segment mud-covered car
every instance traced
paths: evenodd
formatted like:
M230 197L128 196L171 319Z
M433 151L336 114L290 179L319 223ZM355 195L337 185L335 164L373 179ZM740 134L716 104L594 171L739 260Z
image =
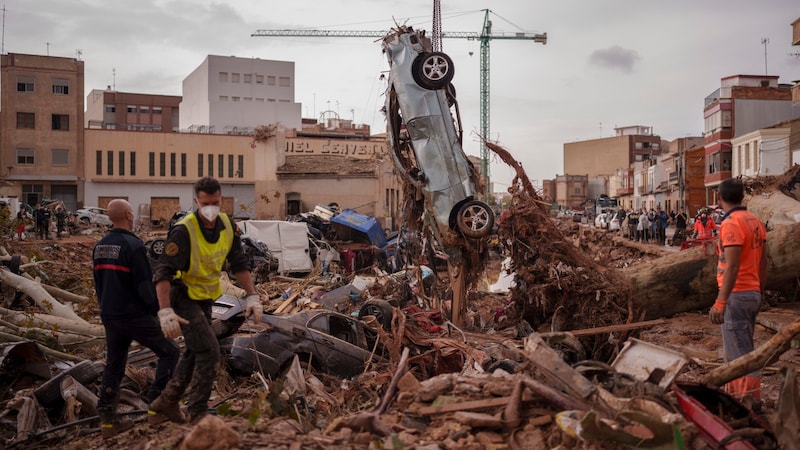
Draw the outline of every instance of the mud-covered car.
M480 238L490 233L494 223L494 213L487 204L476 199L478 173L463 151L460 115L452 83L454 68L452 60L445 53L432 51L431 41L423 31L415 31L410 27L400 26L383 38L382 47L390 66L385 103L388 137L396 167L414 187L419 188L424 195L424 214L438 241L446 247L457 244L462 235L468 238Z
M222 295L212 307L212 325L220 342L220 347L229 368L235 372L248 374L259 371L266 376L275 377L287 369L296 354L303 365L310 364L315 370L346 378L355 376L363 372L366 363L371 360L378 362L382 360L381 352L372 353L378 334L363 322L352 317L328 310L309 310L285 316L264 314L260 324L254 324L255 331L239 332L238 328L243 321L244 302L230 295Z

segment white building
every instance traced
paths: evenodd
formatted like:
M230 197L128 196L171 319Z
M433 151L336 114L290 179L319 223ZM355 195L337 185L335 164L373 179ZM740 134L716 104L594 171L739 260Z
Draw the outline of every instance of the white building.
M736 177L742 175L748 177L779 175L784 173L790 168L792 163L789 148L790 127L787 122L773 127L759 129L732 139L732 176Z
M256 58L244 58L209 55L183 82L183 99L180 105L180 129L186 131L221 134L239 134L251 132L256 126L280 123L288 129L301 129L301 104L294 101L295 76L294 62L263 60Z

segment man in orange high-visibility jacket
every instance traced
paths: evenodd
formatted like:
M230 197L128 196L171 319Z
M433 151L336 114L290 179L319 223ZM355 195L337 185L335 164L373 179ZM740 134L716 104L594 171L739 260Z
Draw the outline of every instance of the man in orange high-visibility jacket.
M744 188L742 182L737 179L727 179L720 184L718 196L725 213L720 228L720 236L717 253L718 258L717 282L719 289L718 296L709 313L710 319L712 323L721 325L725 360L729 362L754 350L753 338L756 316L760 308L767 267L766 240L766 230L764 224L743 206ZM760 371L756 371L730 382L726 387L728 392L739 398L749 397L759 404L761 395L760 390Z

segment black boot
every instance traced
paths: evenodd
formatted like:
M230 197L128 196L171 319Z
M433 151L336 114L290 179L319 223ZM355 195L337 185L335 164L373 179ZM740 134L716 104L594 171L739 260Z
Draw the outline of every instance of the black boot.
M100 408L98 411L100 419L101 434L103 439L108 439L131 429L134 425L131 421L121 421L113 408Z

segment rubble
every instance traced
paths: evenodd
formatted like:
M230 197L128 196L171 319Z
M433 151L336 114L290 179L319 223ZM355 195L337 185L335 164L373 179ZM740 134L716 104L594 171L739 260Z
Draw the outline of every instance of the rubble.
M220 370L209 408L215 413L195 427L165 423L154 428L142 424L144 406L139 396L153 370L151 357L134 349L123 385L122 409L138 426L106 443L101 439L92 407L103 364L103 342L91 280L91 250L98 235L32 242L4 241L9 255L24 255L36 264L19 267L30 277L2 275L4 302L0 324L0 385L0 437L7 448L40 448L44 446L86 450L117 446L123 448L328 448L507 449L536 448L622 448L626 446L677 448L707 448L720 440L690 418L690 414L681 393L691 396L694 382L721 396L715 387L755 367L765 368L763 419L745 423L738 417L718 417L733 435L763 442L756 449L797 442L797 413L790 403L797 391L793 368L800 359L792 344L800 330L794 321L756 330L757 351L730 364L719 364L721 343L718 328L693 311L651 318L636 300L637 286L623 271L643 268L683 252L667 252L629 243L610 234L551 218L522 171L501 147L489 146L517 170L510 214L499 223L501 245L516 279L506 294L480 289L482 276L488 288L498 274L502 257L482 248L474 249L481 260L466 293L465 324L448 323L448 302L453 297L449 271L433 263L423 268L423 243L409 242L411 264L391 274L378 263L350 272L337 262L323 265L319 259L308 274L272 274L256 288L268 299L264 310L277 315L326 309L361 319L374 332L385 351L384 360L370 361L358 375L348 379L311 369L296 356L287 373L271 378L257 371L248 376ZM53 317L48 296L79 318ZM365 304L389 305L389 315L383 307L367 308L371 314L358 314ZM226 281L226 294L237 296L235 280ZM245 324L242 332L259 333L253 324ZM635 353L639 360L630 367L625 360ZM34 283L40 288L16 290ZM753 412L742 404L746 417Z

